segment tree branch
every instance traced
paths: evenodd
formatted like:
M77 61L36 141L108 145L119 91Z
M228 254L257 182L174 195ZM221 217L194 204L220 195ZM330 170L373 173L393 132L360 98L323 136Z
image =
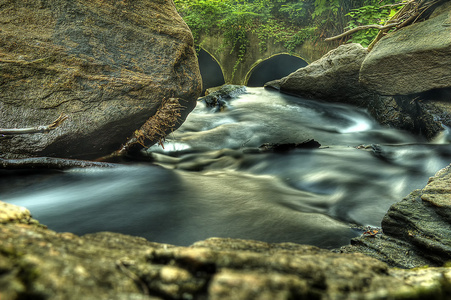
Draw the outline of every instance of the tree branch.
M55 129L61 125L68 117L68 116L63 113L61 113L61 115L54 121L50 124L49 125L33 127L23 128L18 128L6 129L0 128L0 134L3 135L17 135L24 134L43 133L47 133Z
M117 165L111 163L97 162L88 161L82 160L70 159L47 157L33 157L35 158L13 159L0 159L0 169L14 170L23 169L47 169L64 170L73 168L77 168L100 167L106 168L116 167Z
M385 25L375 25L377 24L360 26L347 31L339 35L329 38L325 39L325 41L330 41L339 39L354 33L358 31L367 29L371 28L375 28L379 30L379 32L377 36L371 43L368 47L369 52L374 46L391 28L396 27L395 31L396 30L427 18L432 11L435 5L438 5L445 2L450 0L411 0L401 3L396 4L393 6L404 5L395 15L391 17ZM386 5L381 7L387 7Z
M401 23L390 23L392 24L382 25L378 25L374 24L368 25L359 26L350 30L347 31L339 35L325 39L325 41L330 41L340 39L344 37L359 31L368 29L373 28L377 28L375 29L382 30L389 29L396 26L400 24Z
M174 98L170 98L168 99L163 99L156 113L147 120L140 128L134 132L132 137L118 150L106 156L96 159L96 161L111 161L124 156L133 152L136 153L143 148L147 148L146 144L146 140L154 143L158 140L158 144L164 148L163 145L164 140L167 133L174 130L181 115L181 110L183 107L180 103L184 99Z
M380 8L393 7L404 5L406 5L406 2L398 2L400 3L393 4L389 4L381 6L380 7Z

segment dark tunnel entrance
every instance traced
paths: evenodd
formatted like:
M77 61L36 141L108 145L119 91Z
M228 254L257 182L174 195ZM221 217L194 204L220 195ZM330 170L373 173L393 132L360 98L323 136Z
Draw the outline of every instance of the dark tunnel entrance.
M202 82L203 86L202 95L204 95L206 89L213 87L220 86L225 83L224 77L221 69L219 65L215 59L207 52L204 50L202 48L198 54L198 59L199 67L202 78Z
M247 86L252 87L259 87L263 86L266 82L284 77L300 68L304 67L308 65L304 60L298 57L285 54L281 54L272 57L262 62L255 67L252 71L248 81Z

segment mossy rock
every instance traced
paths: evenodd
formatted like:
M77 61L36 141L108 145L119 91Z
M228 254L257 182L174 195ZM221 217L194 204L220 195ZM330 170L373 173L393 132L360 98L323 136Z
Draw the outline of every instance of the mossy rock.
M0 31L0 128L31 127L50 124L62 111L70 117L60 128L47 134L24 135L1 139L0 144L0 155L8 158L28 156L49 156L87 158L99 157L118 149L146 120L155 114L163 99L178 98L183 109L179 122L172 130L179 126L194 107L201 90L201 80L190 30L175 10L173 2L168 0L134 1L49 0L45 1L10 1L3 3L0 13L0 23L4 24Z

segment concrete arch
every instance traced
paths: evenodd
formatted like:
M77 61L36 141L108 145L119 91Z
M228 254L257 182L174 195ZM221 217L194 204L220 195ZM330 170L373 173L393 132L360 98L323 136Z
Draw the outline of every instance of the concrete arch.
M198 53L198 59L199 67L202 79L202 94L204 94L205 90L209 88L222 85L225 83L224 76L224 71L219 61L212 55L206 50L201 47L200 51Z
M265 58L260 59L253 64L250 69L247 73L244 79L244 84L250 86L263 86L266 82L284 77L300 68L304 67L308 65L307 61L302 57L298 55L294 55L287 52L280 52L282 53L277 53Z
M199 40L199 46L205 51L210 54L213 59L218 63L222 71L225 83L232 84L244 85L248 82L251 71L260 63L276 55L287 54L287 50L282 43L275 42L274 40L268 40L264 51L261 50L261 42L256 33L248 33L249 45L254 45L247 48L246 52L239 64L235 64L240 56L238 51L230 46L224 45L224 36L219 32L202 35ZM298 57L308 63L310 63L318 59L330 50L336 48L337 44L319 41L307 41L295 48L292 55Z

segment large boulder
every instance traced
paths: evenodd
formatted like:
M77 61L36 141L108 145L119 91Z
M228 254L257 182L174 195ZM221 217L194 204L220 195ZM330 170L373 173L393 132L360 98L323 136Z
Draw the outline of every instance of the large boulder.
M341 254L311 246L290 243L272 244L256 241L214 238L199 242L189 247L178 247L170 245L153 243L142 238L107 232L90 234L80 237L70 233L57 233L46 228L31 218L27 210L3 204L2 209L13 211L0 218L0 299L209 299L421 299L445 299L451 284L451 268L433 268L418 270L390 269L385 263L361 254Z
M279 80L272 81L265 84L266 87L270 87L278 89L283 92L294 94L302 97L314 99L321 99L329 101L342 102L346 102L362 106L362 98L367 98L368 94L367 90L360 85L358 78L361 65L366 56L368 51L359 44L353 43L351 44L343 45L329 52L321 58L305 67L298 70Z
M194 107L201 90L201 80L190 30L176 11L172 0L101 1L81 0L49 0L45 1L0 1L0 96L0 128L28 127L49 124L63 112L70 117L62 126L47 134L24 135L0 139L0 153L1 157L48 156L91 158L105 155L119 148L146 120L155 115L164 99L176 98L180 106L178 123L163 131L175 130Z
M428 20L410 25L388 34L378 42L364 60L360 73L360 82L370 89L384 95L403 95L419 93L434 89L451 87L451 2L447 1L444 5L438 8Z
M393 266L405 268L419 267L424 265L435 266L441 266L451 260L451 164L431 178L424 189L414 191L401 201L392 205L382 221L382 234L370 235L364 235L352 240L352 246L342 247L342 252L360 252L379 259Z

